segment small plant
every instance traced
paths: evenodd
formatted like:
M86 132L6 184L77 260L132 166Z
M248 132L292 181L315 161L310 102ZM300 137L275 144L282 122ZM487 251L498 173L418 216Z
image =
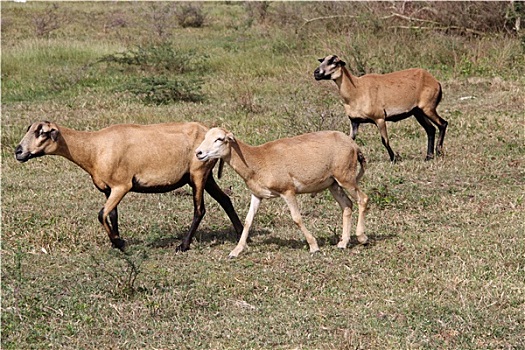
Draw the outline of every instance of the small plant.
M381 185L378 187L374 188L369 191L369 197L372 203L374 203L381 210L386 209L394 205L397 201L396 197L389 189L386 185Z
M152 45L143 47L139 46L134 49L130 49L126 51L118 53L106 55L99 59L98 62L103 62L111 64L116 64L128 67L132 70L141 71L151 73L163 73L170 72L182 74L193 71L198 67L202 71L202 67L207 59L207 55L198 55L195 51L181 52L176 50L171 43L168 42L157 45Z
M196 5L191 4L187 4L181 6L176 12L177 21L180 26L184 28L192 27L193 28L199 28L203 26L205 21L206 16L203 12L201 7Z
M159 38L164 39L169 35L171 30L173 26L172 21L175 12L174 8L174 4L169 2L150 2L149 12L150 22L154 32Z
M48 37L51 32L60 28L61 24L60 23L61 19L57 12L59 8L58 4L55 3L48 7L43 13L39 13L33 16L33 22L35 29L35 33L37 37Z
M127 296L133 296L140 289L135 286L136 281L141 271L141 264L148 258L147 251L141 250L135 253L131 252L125 252L125 253L114 251L110 252L119 258L118 262L120 266L114 268L105 266L105 264L93 256L92 257L93 262L95 263L94 270L96 274L101 271L112 278L116 284L115 290ZM118 271L113 271L114 269L118 269Z
M146 77L131 83L123 88L125 90L130 92L147 104L154 104L158 105L167 104L179 101L189 101L194 102L201 101L203 97L200 92L202 81L198 79L188 80L188 81L169 78L165 76L158 77Z
M200 91L203 81L190 73L198 69L201 73L206 65L207 56L198 54L194 51L182 52L178 51L169 43L140 47L122 52L103 56L98 62L118 66L130 73L130 77L126 83L116 90L130 92L147 104L167 104L179 101L199 101L203 98Z
M266 19L267 19L270 5L270 2L266 1L249 1L244 4L246 10L247 16L250 20L250 25L254 19L258 23L265 23Z

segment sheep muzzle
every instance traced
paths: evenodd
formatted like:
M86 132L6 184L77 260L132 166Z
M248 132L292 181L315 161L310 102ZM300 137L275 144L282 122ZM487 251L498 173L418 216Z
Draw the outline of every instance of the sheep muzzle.
M314 78L317 80L329 80L331 79L331 75L326 75L320 68L316 68L314 72Z

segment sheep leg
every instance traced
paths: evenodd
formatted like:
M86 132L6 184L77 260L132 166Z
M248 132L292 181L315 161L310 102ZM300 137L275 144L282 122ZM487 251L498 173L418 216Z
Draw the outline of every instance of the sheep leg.
M420 111L414 111L414 115L419 124L423 127L426 132L428 141L427 148L427 154L425 159L426 161L430 160L434 158L434 152L435 134L436 130L428 118Z
M439 129L439 136L436 148L436 154L440 157L443 153L443 145L446 131L448 124L448 122L439 116L435 108L427 107L422 107L422 111L428 119L434 123Z
M337 247L342 249L346 248L350 239L351 219L353 204L339 184L335 181L329 188L329 190L340 206L343 212L343 231L341 239L337 245Z
M104 206L100 211L98 215L99 222L102 224L107 233L109 238L112 243L113 247L117 248L123 251L125 246L125 241L120 238L118 230L118 217L117 206L128 191L128 189L122 189L114 188L106 193L107 200Z
M217 184L212 174L210 174L207 181L205 186L205 190L211 195L213 199L219 203L228 216L233 225L235 230L237 233L239 238L241 233L243 229L243 226L234 208L230 199L221 189Z
M377 121L376 119L376 124L380 132L382 142L384 146L387 150L389 154L390 159L393 163L400 160L400 159L399 155L396 155L393 151L389 144L389 141L387 132L386 123L385 119L378 119Z
M319 251L319 247L315 238L308 230L308 229L304 226L295 194L291 192L286 192L280 195L287 204L290 210L292 218L296 225L300 228L304 235L309 245L311 254L316 252Z
M356 184L350 183L340 183L349 193L353 200L357 202L359 211L357 224L356 235L359 243L363 244L367 243L368 239L366 235L364 234L365 230L365 215L367 210L368 200L368 196L358 188Z
M235 249L230 252L229 257L234 258L236 257L243 251L247 244L248 234L254 218L258 210L260 203L262 199L252 194L251 199L250 206L245 222L241 237Z
M359 130L360 123L355 121L351 120L351 126L352 128L351 133L350 135L353 140L355 140L358 133L358 128Z
M194 183L189 183L192 188L193 195L194 213L192 223L188 232L184 237L182 243L176 248L176 252L181 251L183 252L189 250L193 237L200 223L206 212L204 202L203 191L204 193L204 184L198 181Z

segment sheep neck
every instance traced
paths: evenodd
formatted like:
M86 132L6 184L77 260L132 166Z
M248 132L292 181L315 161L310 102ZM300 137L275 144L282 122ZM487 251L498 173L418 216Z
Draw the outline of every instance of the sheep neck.
M71 161L86 171L90 174L92 173L96 148L92 141L92 133L74 130L60 126L60 135L58 147L54 154L62 156Z
M231 144L230 152L229 157L224 160L246 181L254 176L258 169L253 159L257 159L254 153L255 147L247 145L241 141L237 140Z
M338 87L341 95L345 101L349 101L353 100L353 93L357 88L357 78L350 73L345 67L341 67L342 73L338 78L334 80Z

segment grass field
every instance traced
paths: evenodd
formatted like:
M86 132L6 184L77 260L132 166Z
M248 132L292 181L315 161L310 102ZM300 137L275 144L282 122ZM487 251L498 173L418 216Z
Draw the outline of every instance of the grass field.
M499 31L473 35L464 32L406 28L403 18L382 19L400 8L386 9L387 3L206 3L190 9L187 4L134 2L78 3L2 3L2 143L1 348L6 349L452 349L525 349L525 189L525 57L524 38ZM263 201L253 226L249 246L237 259L227 259L237 238L223 210L207 196L207 212L189 252L174 252L190 225L193 212L190 189L163 194L128 194L119 207L121 233L130 245L125 254L113 249L96 217L105 200L84 171L61 157L42 157L19 165L12 151L33 121L48 120L79 130L96 130L115 123L150 123L193 120L230 129L250 145L321 129L350 130L334 82L313 80L318 57L339 54L354 72L385 72L417 66L427 69L442 82L444 97L437 111L449 122L443 157L425 163L426 135L414 118L388 124L391 145L403 160L391 165L376 128L363 124L357 139L369 163L361 187L371 200L365 227L371 243L361 247L354 236L348 250L335 248L342 226L341 211L328 192L299 198L305 224L318 239L322 252L311 255L300 231L294 226L285 203L279 199ZM219 186L231 189L231 198L242 220L248 211L250 194L240 177L227 167ZM197 97L174 102L169 90L147 90L148 82L163 76L167 85L185 87ZM206 15L201 27L184 27L175 20L185 10ZM142 53L140 64L110 61Z

